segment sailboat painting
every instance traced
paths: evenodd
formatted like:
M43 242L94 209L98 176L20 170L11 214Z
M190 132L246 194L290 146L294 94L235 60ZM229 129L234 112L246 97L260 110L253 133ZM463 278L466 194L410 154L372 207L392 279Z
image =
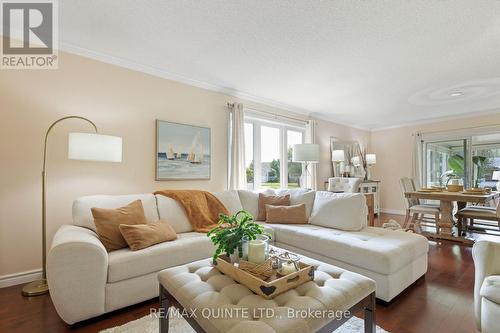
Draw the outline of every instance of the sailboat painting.
M197 179L210 179L211 171L211 132L209 128L156 120L156 134L157 140L156 147L156 180L174 180Z

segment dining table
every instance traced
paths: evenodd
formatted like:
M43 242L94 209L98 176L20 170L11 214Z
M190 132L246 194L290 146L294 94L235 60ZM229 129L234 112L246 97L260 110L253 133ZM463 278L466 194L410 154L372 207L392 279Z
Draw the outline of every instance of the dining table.
M463 236L454 233L453 228L455 221L453 215L454 202L456 202L458 210L466 207L467 203L476 204L486 204L500 196L500 192L493 191L489 193L454 192L444 190L435 192L427 191L415 191L405 192L405 197L423 200L432 200L439 201L440 209L440 217L438 223L439 229L439 233L434 234L430 233L426 233L426 236L429 236L433 238L451 240L466 243L471 243L471 240Z

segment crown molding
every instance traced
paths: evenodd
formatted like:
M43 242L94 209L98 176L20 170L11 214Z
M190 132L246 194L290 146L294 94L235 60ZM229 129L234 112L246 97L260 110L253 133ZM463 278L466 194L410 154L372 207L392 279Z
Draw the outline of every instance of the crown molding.
M325 121L344 126L356 129L370 132L372 130L368 127L365 127L349 123L337 121L327 116L320 114L315 113L311 113L310 115L313 119Z
M376 132L393 129L408 127L419 125L428 124L445 121L463 119L472 118L480 116L485 116L500 113L500 109L491 109L489 110L463 113L463 114L438 117L431 118L406 122L400 124L384 127L378 127L370 129L371 132Z
M152 66L146 65L122 58L95 51L68 43L59 42L59 50L68 53L77 55L121 67L192 86L221 93L243 100L286 111L324 121L364 131L375 132L437 122L456 119L460 119L499 113L500 109L495 109L478 112L470 112L458 115L431 118L420 120L410 121L388 126L372 127L360 126L352 123L339 121L331 117L270 99L265 98L230 88L221 86L192 78Z
M221 93L240 99L291 112L303 115L309 116L311 111L289 105L288 104L254 95L234 89L218 85L195 79L176 73L172 72L152 66L143 64L122 58L109 55L63 42L59 43L59 50L68 53L77 55L110 64L162 78L192 86Z

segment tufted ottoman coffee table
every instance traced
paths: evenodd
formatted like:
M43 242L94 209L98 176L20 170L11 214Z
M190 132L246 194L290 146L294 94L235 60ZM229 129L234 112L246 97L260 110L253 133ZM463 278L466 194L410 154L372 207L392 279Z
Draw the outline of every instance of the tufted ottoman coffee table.
M160 333L167 333L169 329L169 314L183 316L196 332L217 333L221 332L236 333L281 333L332 332L350 318L355 312L364 309L365 333L375 333L375 282L367 277L302 256L303 261L316 267L314 280L306 283L268 300L255 294L246 287L236 282L213 267L210 258L163 270L158 275L160 287Z

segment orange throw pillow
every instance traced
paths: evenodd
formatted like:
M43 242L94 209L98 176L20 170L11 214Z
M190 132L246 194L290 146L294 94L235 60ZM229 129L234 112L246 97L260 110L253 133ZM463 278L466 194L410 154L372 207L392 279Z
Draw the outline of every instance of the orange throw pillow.
M120 231L119 226L122 224L130 225L147 224L147 222L141 200L136 200L127 205L126 206L114 209L98 208L91 208L92 215L93 215L97 233L101 241L108 252L127 247L127 244Z
M177 234L168 222L164 220L161 220L155 223L143 225L130 225L120 224L119 228L122 235L125 239L132 251L143 249L156 244L177 239Z
M266 219L266 205L279 206L289 206L290 204L290 195L288 194L284 196L267 196L263 193L259 193L259 197L258 206L259 208L257 221L265 221Z
M285 224L308 224L308 219L306 215L306 207L304 203L300 204L287 206L276 206L266 205L266 223Z

